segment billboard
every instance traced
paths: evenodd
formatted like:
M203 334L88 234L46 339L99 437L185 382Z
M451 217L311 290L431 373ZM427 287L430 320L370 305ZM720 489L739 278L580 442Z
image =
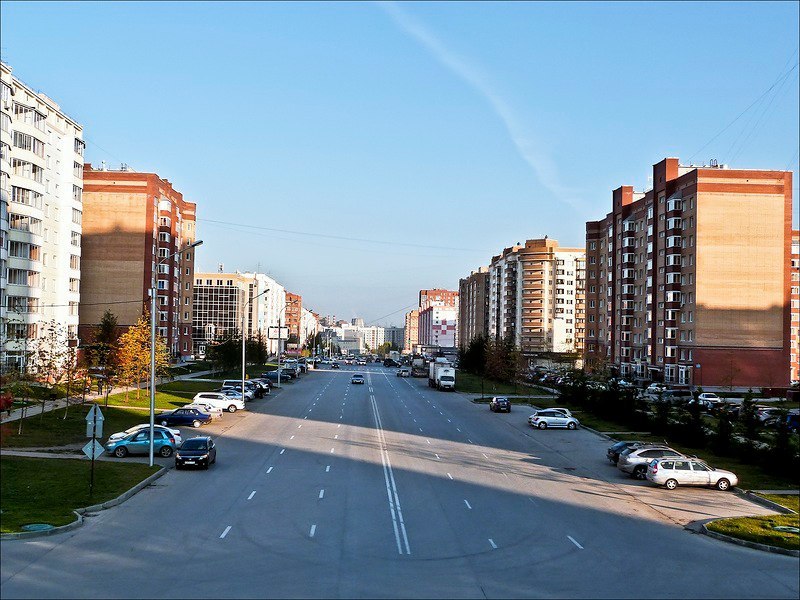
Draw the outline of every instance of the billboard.
M287 340L289 336L289 327L282 327L272 326L268 328L268 339L274 339Z

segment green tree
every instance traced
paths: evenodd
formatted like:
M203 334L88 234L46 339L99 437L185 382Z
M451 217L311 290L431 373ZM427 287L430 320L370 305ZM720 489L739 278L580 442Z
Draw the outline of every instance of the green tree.
M733 444L733 426L728 415L723 412L718 418L716 433L714 440L714 451L720 455L726 455L730 454Z
M754 442L758 441L758 427L759 423L756 410L752 389L745 394L739 413L739 422L742 428L744 436L747 440L749 446L752 447Z
M485 374L487 359L487 352L489 340L483 335L479 335L472 339L469 343L466 348L462 347L459 352L459 365L461 369L474 374L481 375Z

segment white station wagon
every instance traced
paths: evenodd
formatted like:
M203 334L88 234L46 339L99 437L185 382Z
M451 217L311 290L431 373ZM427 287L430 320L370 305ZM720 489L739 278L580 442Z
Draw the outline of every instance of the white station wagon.
M658 485L662 485L671 491L679 486L688 485L712 487L725 491L738 484L738 477L732 472L711 467L701 460L689 459L662 458L652 460L649 464L646 476L649 481Z

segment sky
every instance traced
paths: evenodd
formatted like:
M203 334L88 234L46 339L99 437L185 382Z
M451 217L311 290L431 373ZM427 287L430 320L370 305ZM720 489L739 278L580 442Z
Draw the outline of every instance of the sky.
M565 246L584 246L585 221L603 218L610 209L611 191L623 184L647 190L652 165L669 156L700 165L713 158L737 168L794 170L795 228L798 220L798 2L442 3L1 2L1 57L21 80L55 100L65 112L84 126L87 162L158 173L198 206L197 271L257 270L272 275L318 313L383 325L403 325L403 313L415 306L420 288L457 289L458 281L512 244L547 235Z

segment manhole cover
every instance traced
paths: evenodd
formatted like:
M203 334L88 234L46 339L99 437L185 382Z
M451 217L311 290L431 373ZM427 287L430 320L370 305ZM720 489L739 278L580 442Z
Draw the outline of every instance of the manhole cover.
M791 526L773 526L772 529L778 531L790 533L800 534L800 528Z
M22 526L22 529L26 531L43 531L55 528L50 524L36 523L34 524L30 524Z

